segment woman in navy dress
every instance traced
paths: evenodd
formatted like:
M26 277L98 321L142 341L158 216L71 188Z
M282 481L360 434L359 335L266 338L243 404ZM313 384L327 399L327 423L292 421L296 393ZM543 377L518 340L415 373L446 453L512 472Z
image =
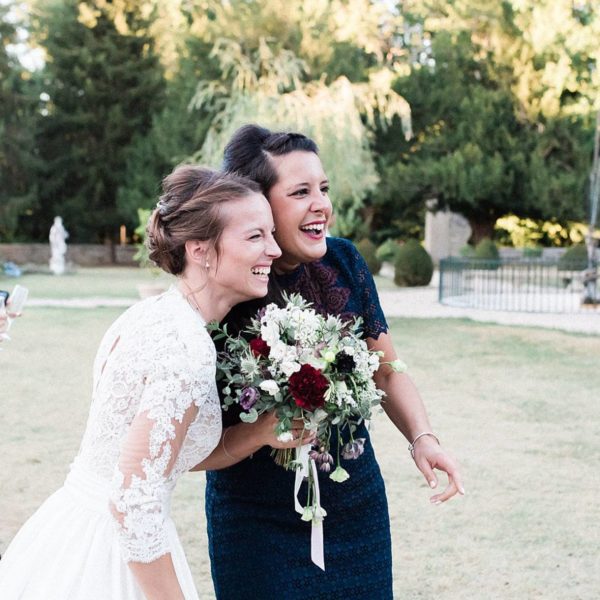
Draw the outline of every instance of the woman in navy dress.
M202 467L207 471L206 508L212 574L217 600L333 600L351 597L387 600L393 597L390 527L384 482L365 425L354 436L366 438L363 455L357 460L342 461L351 478L339 484L325 476L320 477L321 503L328 513L324 522L325 572L310 561L310 526L294 511L293 488L295 474L275 464L269 446L261 446L250 425L240 423L236 412L224 412L225 429L221 443ZM363 335L371 349L384 351L384 361L393 361L396 356L372 278L362 257L349 241L325 236L332 213L327 180L313 141L298 133L273 133L250 124L237 131L225 150L225 168L258 181L272 208L276 230L275 237L283 253L271 275L271 300L279 298L281 290L301 293L320 313L363 318ZM443 450L431 430L420 396L408 375L395 372L388 366L381 366L375 376L378 387L387 393L382 405L391 420L411 444L414 460L432 489L438 486L434 468L447 472L449 481L446 489L430 498L436 505L464 491L456 464ZM248 303L228 315L227 322L239 329L258 306ZM264 415L254 429L273 427L275 421L273 415Z

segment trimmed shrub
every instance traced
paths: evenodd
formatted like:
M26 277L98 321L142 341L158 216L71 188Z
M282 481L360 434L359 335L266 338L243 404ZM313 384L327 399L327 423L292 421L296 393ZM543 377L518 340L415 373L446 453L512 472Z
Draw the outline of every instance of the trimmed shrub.
M397 240L389 238L377 248L376 253L377 258L382 262L389 262L393 264L395 260L396 254L400 246Z
M395 264L395 272L394 281L398 286L407 287L428 285L432 279L433 271L433 262L429 254L418 241L411 239L401 246L396 253Z
M541 258L543 254L543 248L539 246L533 247L523 247L523 258L531 259L536 258Z
M381 262L376 255L376 247L372 241L367 238L364 238L356 244L357 249L365 260L371 274L376 275L381 268Z
M487 270L495 270L499 268L500 264L500 258L498 249L495 243L490 238L484 238L475 246L473 254L471 258L477 259L476 268ZM480 265L479 261L482 261Z
M495 243L489 238L485 238L480 241L475 247L473 256L474 258L490 260L499 260L499 252L497 247Z
M588 258L586 245L573 245L561 256L558 262L558 270L583 270L587 268Z
M472 246L467 244L460 249L459 252L460 257L465 258L473 258L475 253L475 248Z

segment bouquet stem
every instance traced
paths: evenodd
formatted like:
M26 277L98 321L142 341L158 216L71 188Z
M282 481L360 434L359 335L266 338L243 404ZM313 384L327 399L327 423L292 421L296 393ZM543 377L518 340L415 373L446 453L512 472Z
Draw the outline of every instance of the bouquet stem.
M296 470L294 450L289 448L286 449L273 449L270 455L274 457L275 463L283 467L287 470Z

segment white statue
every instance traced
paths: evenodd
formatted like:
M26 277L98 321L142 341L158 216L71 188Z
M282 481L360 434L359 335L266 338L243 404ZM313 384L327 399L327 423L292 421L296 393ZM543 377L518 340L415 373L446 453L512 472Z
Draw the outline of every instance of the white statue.
M65 257L67 249L66 239L70 236L63 226L62 218L60 216L56 216L49 233L49 238L51 249L51 257L49 263L50 270L56 275L62 275L65 271Z

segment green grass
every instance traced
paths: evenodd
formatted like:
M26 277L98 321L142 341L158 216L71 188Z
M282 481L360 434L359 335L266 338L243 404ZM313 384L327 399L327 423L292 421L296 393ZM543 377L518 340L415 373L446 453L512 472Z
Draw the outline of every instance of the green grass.
M80 268L76 272L60 276L44 273L36 273L26 274L17 279L0 275L0 289L11 290L17 282L29 289L31 298L47 298L54 299L102 297L111 298L137 298L137 285L147 283L164 282L168 285L172 278L164 273L156 274L148 269L142 269L127 267L97 267L95 268Z
M390 320L398 353L407 363L428 407L434 430L462 464L467 495L438 507L429 504L430 491L410 460L405 441L381 414L373 422L373 440L386 482L393 535L395 596L402 599L596 599L600 588L598 506L600 440L598 434L598 416L600 339L534 328L515 328L453 320ZM31 308L12 328L13 341L4 344L0 356L3 418L0 422L0 551L43 499L60 485L78 447L89 407L92 359L105 328L122 312L116 309L81 310ZM173 512L202 598L212 598L202 497L203 474L191 474L182 479L175 494ZM348 557L359 565L368 557Z

